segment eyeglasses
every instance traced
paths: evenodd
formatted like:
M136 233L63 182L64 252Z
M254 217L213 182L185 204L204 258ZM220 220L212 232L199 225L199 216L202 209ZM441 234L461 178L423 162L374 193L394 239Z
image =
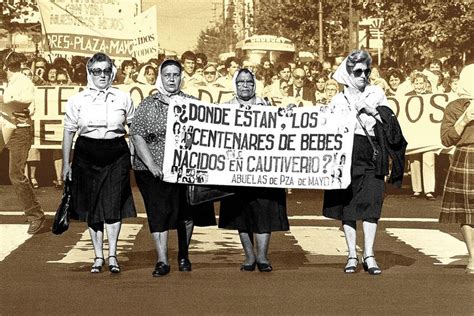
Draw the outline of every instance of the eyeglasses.
M69 81L65 80L58 80L57 83L61 84L65 84Z
M217 73L214 71L215 72L211 71L204 71L203 73L206 75L214 75Z
M90 73L95 76L101 76L103 73L106 76L110 76L112 73L112 69L110 68L103 69L97 68L90 70Z
M355 77L360 77L364 72L365 77L368 77L371 72L371 70L367 68L368 69L363 70L361 69L357 69L352 72L353 73Z
M241 87L245 85L244 84L250 87L253 87L254 86L254 82L252 81L237 81L237 86Z
M163 77L167 80L170 80L171 78L176 79L180 78L181 75L179 74L165 74L161 76Z
M295 80L302 80L306 77L303 76L293 76Z

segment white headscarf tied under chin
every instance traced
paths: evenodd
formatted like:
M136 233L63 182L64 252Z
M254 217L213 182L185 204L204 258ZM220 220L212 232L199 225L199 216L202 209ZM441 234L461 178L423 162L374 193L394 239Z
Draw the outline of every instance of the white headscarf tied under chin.
M179 62L174 63L170 63L169 61L165 61L160 65L158 72L156 81L155 86L160 94L170 97L172 96L180 93L183 83L183 79L182 81L183 73L182 68L179 63ZM163 67L166 62L169 62L166 64L169 65L176 65L180 70L180 83L179 88L176 92L172 93L168 92L164 87L162 80L162 73Z
M465 66L462 70L459 77L459 80L457 92L459 96L459 97L473 99L474 97L474 64L470 64L470 65Z

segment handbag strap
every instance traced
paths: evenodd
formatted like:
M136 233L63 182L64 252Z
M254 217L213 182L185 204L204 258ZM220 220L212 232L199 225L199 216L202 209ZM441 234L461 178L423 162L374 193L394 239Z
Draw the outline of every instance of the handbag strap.
M357 111L356 117L364 132L374 152L374 154L378 154L378 150L376 149L375 145L372 140L370 135L369 135L367 130L362 121L360 118L360 115ZM350 103L346 95L344 93L344 96L349 105Z

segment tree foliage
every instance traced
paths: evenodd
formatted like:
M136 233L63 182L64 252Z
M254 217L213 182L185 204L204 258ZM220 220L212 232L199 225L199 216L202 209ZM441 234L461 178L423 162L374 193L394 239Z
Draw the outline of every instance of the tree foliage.
M376 0L362 1L352 0L352 8L358 12L360 18L372 17L383 18L384 46L389 54L399 60L418 54L422 57L434 56L439 52L447 49L454 53L472 50L474 41L473 1L447 0L401 0L397 1L385 0ZM318 1L294 1L261 1L254 18L256 33L283 36L294 41L298 50L304 50L317 51L319 41L318 16ZM327 53L330 41L336 54L348 52L349 4L348 0L323 0L323 39L325 52Z
M383 17L385 22L383 28L385 34L384 43L390 53L400 60L404 60L414 55L418 55L423 58L435 56L440 52L448 50L452 54L465 52L472 49L474 44L474 21L472 1L466 2L453 0L435 1L385 1L379 6L374 8L372 13Z
M286 37L290 39L295 43L297 50L317 51L319 44L319 31L318 16L319 10L318 1L261 1L259 8L257 8L254 19L255 23L254 27L257 34L266 34ZM347 51L348 45L349 6L347 1L339 0L332 1L323 1L323 44L327 53L330 43L335 52Z

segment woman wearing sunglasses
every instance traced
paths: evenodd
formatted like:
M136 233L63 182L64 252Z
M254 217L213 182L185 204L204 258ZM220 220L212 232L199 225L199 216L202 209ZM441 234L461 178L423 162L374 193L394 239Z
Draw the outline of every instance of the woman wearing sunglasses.
M72 207L71 218L86 221L88 225L95 253L95 258L90 273L100 273L105 262L103 251L103 245L104 225L107 231L109 247L108 265L110 273L119 273L120 269L116 254L117 244L122 218L137 217L131 190L129 172L131 168L130 151L124 136L126 132L125 125L130 124L135 112L130 95L112 87L111 84L116 74L116 69L109 57L102 53L95 53L87 63L87 76L88 84L86 89L71 97L67 102L64 123L64 132L62 148L63 164L63 180L72 180ZM73 139L76 132L78 136L75 145L74 158L70 166L70 155Z
M344 273L356 273L359 260L356 251L356 220L362 220L364 236L364 252L362 258L362 263L365 271L372 275L378 275L382 272L375 259L373 247L376 234L377 224L381 214L385 186L384 176L388 174L388 154L392 159L392 171L390 181L401 186L401 179L403 175L404 155L406 144L396 119L389 107L387 99L382 89L377 86L370 85L368 81L371 69L371 56L364 50L354 50L340 65L333 76L336 81L344 86L343 91L334 96L329 106L342 107L349 107L351 113L357 116L352 154L351 177L351 182L347 189L325 191L323 210L323 214L327 217L341 220L348 249L348 256L346 265L344 269ZM391 138L393 147L385 140L385 133Z

